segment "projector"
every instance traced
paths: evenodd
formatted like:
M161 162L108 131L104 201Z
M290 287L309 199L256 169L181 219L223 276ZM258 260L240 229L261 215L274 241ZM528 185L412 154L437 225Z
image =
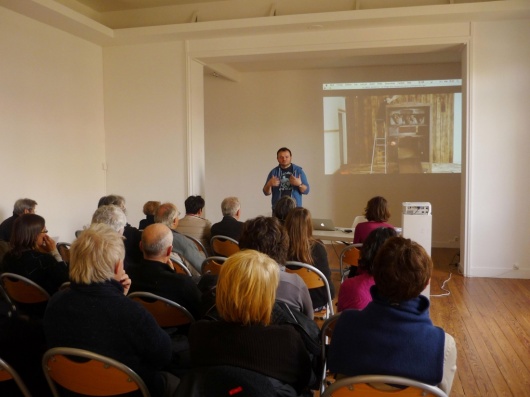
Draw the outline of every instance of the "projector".
M402 213L406 215L430 215L431 213L432 208L430 203L428 202L403 202L402 205Z

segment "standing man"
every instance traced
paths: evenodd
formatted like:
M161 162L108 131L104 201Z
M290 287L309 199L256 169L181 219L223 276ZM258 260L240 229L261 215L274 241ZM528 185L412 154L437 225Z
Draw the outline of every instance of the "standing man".
M278 200L283 196L289 196L295 199L298 207L302 207L302 194L308 194L310 190L306 175L300 166L295 165L291 161L292 155L290 149L283 147L277 151L277 158L279 165L272 170L268 174L266 183L263 188L263 193L268 196L272 194L271 203L273 208Z

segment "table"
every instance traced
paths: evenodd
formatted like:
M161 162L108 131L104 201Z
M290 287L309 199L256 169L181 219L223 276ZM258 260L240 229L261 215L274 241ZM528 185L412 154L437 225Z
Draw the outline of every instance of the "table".
M330 241L342 241L346 242L351 243L353 242L354 234L354 229L348 228L337 228L337 230L333 231L313 230L313 237L321 240ZM352 230L352 232L348 233L341 231L344 229Z

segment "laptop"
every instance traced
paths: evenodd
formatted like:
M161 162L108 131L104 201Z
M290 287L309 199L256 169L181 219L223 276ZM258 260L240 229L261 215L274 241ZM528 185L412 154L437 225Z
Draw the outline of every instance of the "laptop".
M324 219L312 218L312 225L314 230L331 231L335 231L336 229L332 220L330 219Z

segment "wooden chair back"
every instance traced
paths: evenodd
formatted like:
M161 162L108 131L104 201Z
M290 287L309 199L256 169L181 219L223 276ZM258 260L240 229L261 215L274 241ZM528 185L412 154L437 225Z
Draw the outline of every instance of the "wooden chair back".
M425 397L429 396L434 397L447 397L446 393L437 387L413 380L401 377L381 375L364 375L360 376L343 378L335 382L323 391L322 397L395 397ZM395 385L406 386L402 389L384 390L378 387L378 385Z
M64 242L60 242L58 243L57 244L57 249L62 258L65 263L69 264L70 260L70 248L71 244L69 243Z
M60 397L56 383L69 391L88 396L114 396L140 390L143 397L150 397L149 391L141 378L131 369L125 365L113 359L86 350L62 347L49 349L43 356L42 365L44 373L54 397Z
M204 257L208 257L209 255L209 254L206 248L202 242L198 239L194 237L189 235L183 234L186 237L192 241L196 246L198 250L204 254Z
M228 257L240 250L238 241L235 240L227 236L218 235L212 237L210 243L213 251L215 255L221 256Z
M206 258L203 262L201 268L201 273L202 275L209 274L214 275L218 275L220 271L223 264L227 258L222 256L213 256Z
M327 299L328 300L326 313L321 313L322 317L325 319L334 314L330 287L328 281L322 272L315 267L305 263L293 261L286 261L286 272L297 274L303 279L308 289L326 287Z
M8 296L14 303L31 304L43 303L49 300L50 296L42 287L30 280L20 275L12 273L4 273L0 275L0 282L4 290Z
M188 268L179 254L173 251L170 257L171 260L174 266L175 272L180 274L184 274L190 276L192 275L190 270Z
M153 316L161 328L176 327L190 324L196 320L194 318L188 310L176 302L148 292L139 291L139 292L130 293L128 297L138 302L148 310Z
M347 246L342 250L339 258L339 262L341 279L341 284L347 276L349 272L349 266L357 266L360 258L360 247L362 247L362 244L352 244Z
M323 324L321 328L321 349L322 365L321 388L320 393L324 393L323 392L328 384L327 381L328 376L327 363L327 354L328 348L330 344L332 335L336 324L339 317L340 317L340 312L328 318Z
M18 387L21 393L25 397L31 397L30 393L23 381L19 375L8 363L1 359L0 360L0 382L14 381Z

